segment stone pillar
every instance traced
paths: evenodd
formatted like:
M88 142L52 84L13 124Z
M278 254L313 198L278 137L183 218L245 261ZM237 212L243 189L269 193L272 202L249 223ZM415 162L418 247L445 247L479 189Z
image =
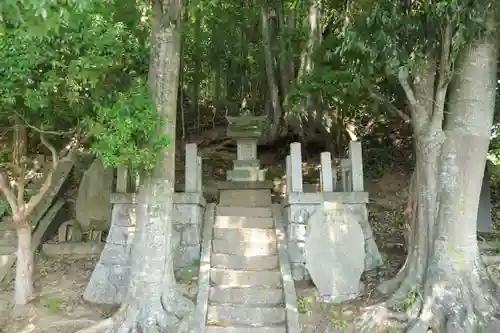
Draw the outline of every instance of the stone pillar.
M291 193L292 184L291 183L291 172L292 174L291 165L291 157L292 156L288 155L286 157L286 191L287 195Z
M193 143L189 143L191 144L186 144L185 149L185 187L184 191L187 193L193 193L198 192L198 185L199 179L198 173L199 171L198 162L197 145Z
M202 162L202 158L201 156L197 156L197 193L202 193L203 191L203 173Z
M116 192L119 193L127 193L128 191L128 177L129 179L128 172L128 168L125 166L118 166L117 169L116 188Z
M331 156L330 152L322 152L320 156L321 160L321 173L320 171L321 179L321 188L322 192L332 192L333 190L332 164L331 160Z
M351 168L351 172L350 172L352 187L352 191L364 191L363 169L362 158L362 150L361 143L357 141L351 141L349 147L349 156Z
M290 192L303 192L303 186L302 167L301 144L296 142L291 144L290 143L290 148L291 164L290 162L291 170L291 187Z

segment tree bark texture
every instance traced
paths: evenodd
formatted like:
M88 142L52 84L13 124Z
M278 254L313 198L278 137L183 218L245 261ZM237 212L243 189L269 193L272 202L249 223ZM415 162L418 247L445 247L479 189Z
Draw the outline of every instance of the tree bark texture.
M435 74L439 69L431 60L419 76L419 83L414 85L411 91L406 89L409 101L413 104L412 119L415 135L417 164L415 172L416 182L415 222L411 237L412 241L406 263L395 278L382 284L378 290L392 294L387 302L368 311L357 323L360 332L377 332L389 324L388 319L396 319L390 322L398 327L407 327L409 333L425 333L430 327L434 333L459 333L500 332L500 321L496 316L500 309L498 299L498 286L481 260L477 243L477 213L494 111L498 50L498 39L488 35L465 48L460 54L455 65L455 74L449 86L447 113L444 112L444 100L446 85L435 83L441 77Z

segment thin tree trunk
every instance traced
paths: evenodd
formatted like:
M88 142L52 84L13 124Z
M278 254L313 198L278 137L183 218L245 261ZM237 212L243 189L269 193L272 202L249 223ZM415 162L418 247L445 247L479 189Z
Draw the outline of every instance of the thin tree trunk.
M195 10L195 21L194 38L195 42L194 55L194 69L192 87L192 101L191 99L192 107L192 114L195 115L196 113L197 125L197 131L200 132L201 128L201 116L199 106L199 98L201 67L201 58L198 43L201 39L200 37L201 31L201 14L199 10Z
M22 305L29 303L33 299L34 293L33 280L34 266L33 253L31 241L32 241L31 228L28 221L24 220L25 221L15 221L16 226L18 224L17 231L18 244L17 249L17 258L15 284L15 304Z
M271 46L271 33L269 27L268 9L264 5L261 9L261 25L264 48L266 75L270 96L272 108L272 114L269 118L267 133L268 137L267 141L273 142L278 137L280 132L282 115L281 104L279 94L279 88L275 78L275 73L274 64Z

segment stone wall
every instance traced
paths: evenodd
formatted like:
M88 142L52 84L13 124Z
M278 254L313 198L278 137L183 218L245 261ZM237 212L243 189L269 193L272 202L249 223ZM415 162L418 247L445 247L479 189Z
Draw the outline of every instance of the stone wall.
M130 275L129 258L135 230L135 213L134 194L128 193L112 193L110 202L114 205L111 224L106 243L83 296L85 300L93 303L108 304L118 304L122 301L127 289ZM172 246L174 250L174 269L177 276L181 276L186 268L195 271L199 266L196 261L200 260L201 246L201 233L206 203L202 195L195 193L174 193L174 200Z
M175 193L174 198L173 228L172 239L173 248L177 249L174 258L174 269L178 270L186 267L197 266L192 264L200 259L200 248L202 240L201 232L203 228L203 224L206 202L202 195L195 193Z

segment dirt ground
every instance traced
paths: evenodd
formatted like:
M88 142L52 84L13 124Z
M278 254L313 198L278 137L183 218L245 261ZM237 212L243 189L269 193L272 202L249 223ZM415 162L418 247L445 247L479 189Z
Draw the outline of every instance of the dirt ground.
M308 284L297 284L298 307L303 333L319 333L350 332L352 318L358 315L363 307L381 301L380 297L373 289L381 281L394 275L402 265L405 258L403 230L403 212L405 208L409 175L402 172L391 172L366 184L367 190L370 194L369 217L378 245L386 264L385 268L367 273L363 277L365 292L363 296L353 301L334 306L318 303L315 299L315 288ZM27 307L10 311L13 292L13 282L0 291L0 333L72 333L112 314L116 308L96 305L86 303L81 296L97 259L92 257L87 260L48 259L38 254L37 259L36 290L39 295L35 301Z

